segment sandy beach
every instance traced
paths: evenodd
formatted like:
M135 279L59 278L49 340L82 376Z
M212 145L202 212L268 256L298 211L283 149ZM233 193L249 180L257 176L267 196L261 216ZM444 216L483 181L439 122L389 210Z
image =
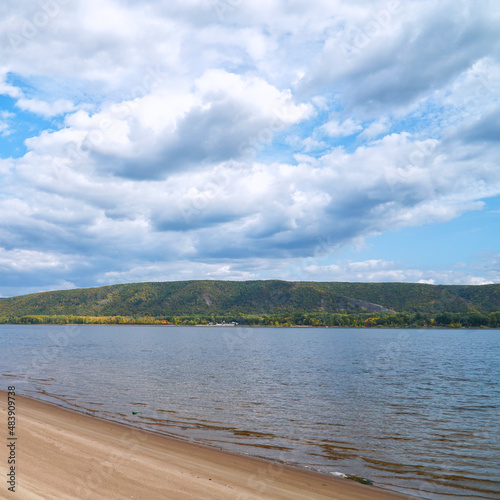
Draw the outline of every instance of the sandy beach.
M126 426L69 410L37 400L16 395L15 462L15 494L9 491L8 464L10 449L4 446L0 463L1 480L0 498L37 499L221 499L241 500L254 499L312 499L365 500L415 498L374 487L362 485L350 480L332 477L194 444ZM7 393L0 391L0 418L5 438L9 439L7 424Z

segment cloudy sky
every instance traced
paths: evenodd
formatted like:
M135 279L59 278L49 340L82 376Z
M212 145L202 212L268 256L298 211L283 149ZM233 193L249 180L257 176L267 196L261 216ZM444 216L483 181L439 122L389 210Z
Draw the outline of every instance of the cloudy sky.
M263 279L369 281L397 281L469 284L500 283L500 5L497 0L198 0L4 0L0 5L0 296L129 282L198 279Z

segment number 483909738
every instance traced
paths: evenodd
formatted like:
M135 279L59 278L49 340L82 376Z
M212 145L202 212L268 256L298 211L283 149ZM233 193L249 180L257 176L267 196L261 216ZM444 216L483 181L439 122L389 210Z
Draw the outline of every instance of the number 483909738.
M8 414L8 424L9 436L15 436L15 426L16 422L15 411L15 386L8 386L8 406L7 410Z

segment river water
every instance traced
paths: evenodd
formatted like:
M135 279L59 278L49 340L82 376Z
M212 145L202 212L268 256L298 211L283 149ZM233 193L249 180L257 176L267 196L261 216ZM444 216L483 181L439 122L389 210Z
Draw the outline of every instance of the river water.
M89 326L32 326L0 325L0 389L15 385L19 393L117 421L225 449L329 473L339 472L367 477L380 486L430 499L500 499L500 332L491 330L429 330L203 327Z

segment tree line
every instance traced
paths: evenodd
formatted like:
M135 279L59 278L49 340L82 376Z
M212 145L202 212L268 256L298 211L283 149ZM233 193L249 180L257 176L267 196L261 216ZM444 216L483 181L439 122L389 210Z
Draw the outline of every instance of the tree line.
M201 314L156 316L148 315L124 316L119 315L111 316L49 315L0 316L0 324L77 324L152 325L164 326L171 325L183 325L187 326L202 325L217 325L226 324L231 325L288 327L297 326L328 327L385 328L500 328L500 312L482 313L475 312L431 314L418 312L414 313L352 313L348 314L321 312L312 313L302 312L296 312L289 314L285 313L265 314L246 314L240 313L225 315L205 315Z

